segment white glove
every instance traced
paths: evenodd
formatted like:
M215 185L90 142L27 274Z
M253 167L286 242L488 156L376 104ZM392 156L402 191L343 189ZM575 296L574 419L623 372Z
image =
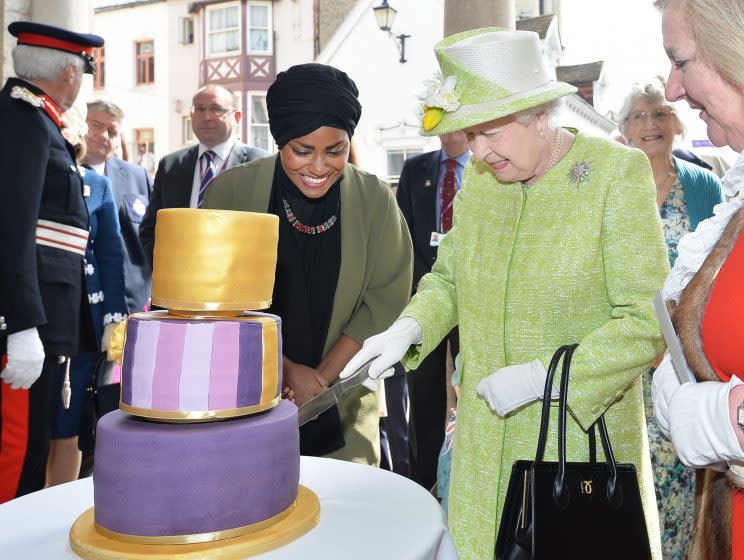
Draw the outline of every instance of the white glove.
M38 379L41 373L45 356L43 345L39 337L37 329L35 327L7 335L7 366L0 376L7 384L11 385L11 389L29 389L34 382Z
M743 382L734 375L728 383L713 381L694 383L689 382L681 385L674 393L669 403L669 421L671 438L681 462L686 465L699 468L715 466L722 462L744 462L744 454L730 421L728 397L731 389Z
M375 380L390 377L394 372L393 366L401 360L411 345L421 344L423 337L422 326L414 319L410 317L404 317L399 319L385 331L371 337L364 341L362 348L349 362L339 375L340 380L350 376L371 359L377 357L370 366L368 373L370 379L364 382L365 386L373 390L372 385L376 386ZM373 383L368 383L371 379Z
M529 363L503 367L480 381L476 387L477 394L485 398L491 408L500 416L504 416L516 409L542 397L544 393L544 389L547 373L540 360L537 359ZM559 393L554 385L551 395L552 399L558 399Z
M678 376L668 353L666 353L662 361L653 374L652 387L652 395L654 416L660 429L667 439L671 439L669 432L669 404L673 395L681 386Z
M113 358L109 348L111 339L115 329L120 324L117 322L113 322L105 325L102 335L101 342L101 352L106 352L108 361L113 361Z

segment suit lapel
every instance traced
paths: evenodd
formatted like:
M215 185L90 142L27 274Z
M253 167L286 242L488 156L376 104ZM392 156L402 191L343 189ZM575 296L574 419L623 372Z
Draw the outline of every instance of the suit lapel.
M236 141L228 157L227 162L225 169L229 169L235 166L246 162L246 156L247 146L240 142Z
M104 175L108 177L114 183L118 178L118 176L124 173L123 167L118 159L114 158L111 158L106 161L104 168Z
M168 201L166 207L179 207L188 208L190 204L199 145L197 144L187 151L181 161L174 167L172 193L173 191L174 201Z

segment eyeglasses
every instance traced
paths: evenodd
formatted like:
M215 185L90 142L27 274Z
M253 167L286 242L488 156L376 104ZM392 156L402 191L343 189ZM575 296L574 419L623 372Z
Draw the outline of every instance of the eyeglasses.
M628 116L628 120L635 124L640 124L645 123L649 116L651 117L653 121L661 124L667 122L673 114L673 110L660 108L651 112L643 111L633 113Z
M204 105L199 104L191 106L191 112L202 115L208 112L216 116L221 117L235 110L231 108L226 108L219 105Z

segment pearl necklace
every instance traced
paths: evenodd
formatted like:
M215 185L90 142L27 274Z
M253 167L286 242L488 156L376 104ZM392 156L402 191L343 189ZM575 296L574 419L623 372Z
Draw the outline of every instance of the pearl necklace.
M557 165L563 145L564 141L564 136L562 131L559 127L556 131L556 137L549 161L545 172Z

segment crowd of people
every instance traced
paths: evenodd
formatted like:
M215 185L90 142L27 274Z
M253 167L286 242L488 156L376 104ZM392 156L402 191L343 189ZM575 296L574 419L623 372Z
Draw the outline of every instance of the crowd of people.
M94 72L92 52L104 39L31 22L12 23L14 73L0 93L0 159L7 176L0 186L0 237L5 240L0 273L0 503L88 473L77 441L88 379L105 356L113 330L130 314L148 309L158 209L180 207L266 212L279 216L278 261L270 312L282 316L283 396L300 406L371 361L368 380L299 431L301 453L387 467L438 493L447 509L449 526L461 558L492 558L513 462L535 456L543 394L558 398L558 385L545 389L548 364L558 347L574 344L565 436L570 460L586 460L586 435L603 416L618 462L635 465L652 559L744 558L744 300L741 289L744 272L744 155L720 179L705 162L675 144L686 130L676 108L681 100L700 111L712 144L744 152L744 11L736 0L656 0L662 15L663 46L672 62L668 78L652 77L629 90L617 117L623 143L560 126L561 100L577 88L555 80L545 65L536 33L489 28L470 30L443 39L434 47L443 78L428 83L420 133L440 138L441 149L406 160L396 193L377 177L352 165L352 139L363 110L355 83L341 70L313 62L281 71L267 93L269 127L279 152L273 155L242 143L233 134L242 117L232 92L213 83L194 92L190 113L197 144L163 157L153 181L144 169L121 158L124 111L112 101L90 101L84 118L74 107L84 72ZM652 301L661 289L688 363L667 354ZM457 416L447 427L446 370L448 361L456 362ZM557 459L557 441L549 440L545 459ZM682 382L687 366L698 382Z

